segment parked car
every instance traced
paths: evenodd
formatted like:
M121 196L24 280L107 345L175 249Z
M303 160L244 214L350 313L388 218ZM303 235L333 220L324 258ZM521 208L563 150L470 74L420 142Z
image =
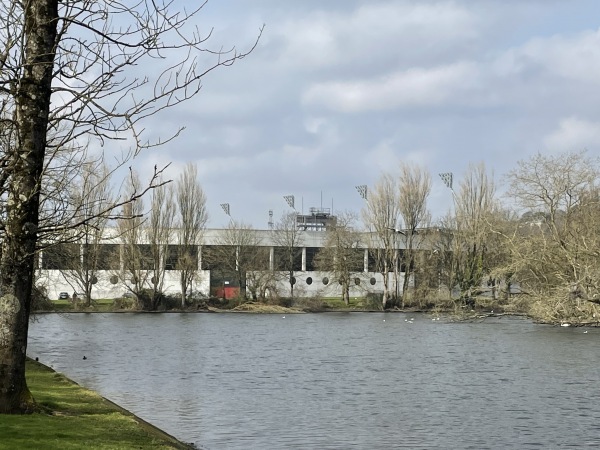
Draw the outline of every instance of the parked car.
M58 299L69 299L69 294L66 292L60 292L59 295Z

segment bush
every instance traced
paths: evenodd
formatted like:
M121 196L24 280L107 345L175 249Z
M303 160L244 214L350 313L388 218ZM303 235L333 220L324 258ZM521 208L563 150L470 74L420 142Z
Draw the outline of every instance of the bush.
M368 293L365 297L364 305L365 309L372 310L382 310L383 293Z
M115 298L113 301L112 308L116 310L128 310L133 309L134 303L132 298L127 298L124 297L120 298Z
M275 304L278 306L280 306L288 308L292 307L294 301L295 300L289 297L280 297L276 299Z
M31 307L31 311L48 311L53 309L52 303L48 297L47 293L45 288L36 286L34 286L32 290Z

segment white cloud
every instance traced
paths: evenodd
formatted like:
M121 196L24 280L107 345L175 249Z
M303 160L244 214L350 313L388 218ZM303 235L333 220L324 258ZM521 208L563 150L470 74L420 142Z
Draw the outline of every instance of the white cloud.
M300 18L287 19L274 29L284 43L280 57L283 62L303 70L313 70L326 67L337 67L348 64L359 70L365 70L365 66L402 59L422 59L423 55L441 54L450 47L474 40L479 34L477 17L466 7L456 2L408 2L387 1L383 2L370 2L353 10L339 11L328 11L321 9Z
M544 144L547 149L554 152L576 151L593 148L598 149L600 146L600 122L594 122L574 117L561 119L558 128L544 138Z
M529 76L539 74L554 75L562 78L594 84L600 83L600 30L591 31L587 30L571 36L557 35L547 38L534 38L518 48L514 48L508 51L498 59L495 66L499 74L506 75Z
M476 65L465 62L460 62L455 64L437 67L430 69L414 68L394 73L385 77L364 81L320 83L309 88L302 98L305 103L311 105L323 105L335 111L350 112L379 111L405 107L441 105L451 100L462 103L462 99L468 91L479 84L479 72Z

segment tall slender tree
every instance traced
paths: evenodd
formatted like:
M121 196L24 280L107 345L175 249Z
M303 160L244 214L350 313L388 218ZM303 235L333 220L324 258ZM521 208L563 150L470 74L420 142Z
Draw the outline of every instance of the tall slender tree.
M174 190L172 184L164 184L152 190L151 208L145 234L148 240L152 261L152 275L150 278L151 293L150 298L144 299L150 302L149 309L156 310L163 296L165 274L170 245L173 237L173 226L176 209L176 204L174 200Z
M192 288L192 283L198 276L199 271L198 254L198 249L202 242L202 237L208 218L206 206L206 196L198 180L197 166L192 163L188 163L178 178L176 188L176 199L178 207L178 219L176 223L178 244L176 253L177 261L177 269L179 270L182 299L182 307L185 307L188 293Z
M363 215L363 220L368 230L372 232L373 241L369 245L371 251L375 253L377 270L383 277L384 287L382 305L384 310L390 297L390 285L389 274L393 271L396 275L395 282L398 287L397 265L399 233L395 233L399 222L400 213L398 199L398 188L396 180L389 173L384 173L373 188L369 192L367 199L366 206L362 211Z
M456 280L461 292L461 298L468 300L480 287L485 275L489 274L492 269L489 265L490 239L492 235L493 216L498 212L498 205L496 197L496 187L492 176L488 174L484 163L470 165L465 177L461 180L458 191L455 196L455 209L452 252L454 263Z
M99 268L105 263L104 259L110 256L101 251L106 232L108 217L99 213L110 207L114 202L110 184L110 171L106 164L99 164L95 161L87 161L81 167L80 177L67 187L71 200L78 210L76 218L80 217L83 223L80 227L70 230L69 234L76 246L61 246L66 249L74 249L75 253L69 252L65 257L75 262L67 268L63 268L61 272L66 281L74 287L75 291L83 293L85 301L89 307L92 300L92 288L98 282ZM59 242L68 240L65 235L59 235Z
M294 290L296 282L295 274L298 270L298 261L301 260L302 250L304 243L304 231L299 228L297 222L297 213L288 213L283 215L273 231L273 240L280 249L280 253L277 259L277 269L285 273L286 280L290 288L290 296L293 303L294 297Z
M354 284L356 279L362 277L364 265L364 250L361 239L361 235L355 228L355 224L356 218L354 214L348 212L338 215L335 226L329 227L326 231L325 246L318 252L315 263L316 267L319 271L327 272L331 274L333 279L337 281L341 289L342 297L345 304L349 306L350 292L350 288Z
M415 264L415 254L421 243L421 235L419 235L419 228L423 228L429 225L431 216L427 208L427 202L431 189L431 177L428 171L424 168L414 164L402 163L400 167L399 188L398 198L399 204L399 211L403 221L404 225L403 231L405 236L406 246L403 252L402 262L404 267L404 273L402 303L404 308L405 295L408 291L409 282L412 275Z

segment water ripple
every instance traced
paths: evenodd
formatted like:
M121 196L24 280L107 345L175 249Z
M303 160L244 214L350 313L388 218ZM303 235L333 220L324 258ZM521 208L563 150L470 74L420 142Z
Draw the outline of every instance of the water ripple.
M299 315L282 322L279 316L184 314L147 315L137 314L42 315L32 326L28 353L187 442L195 442L199 449L323 449L454 448L459 449L532 448L592 448L600 446L600 400L598 395L600 354L596 341L600 330L591 330L586 334L509 319L473 324L446 324L415 315L391 314L341 314Z

